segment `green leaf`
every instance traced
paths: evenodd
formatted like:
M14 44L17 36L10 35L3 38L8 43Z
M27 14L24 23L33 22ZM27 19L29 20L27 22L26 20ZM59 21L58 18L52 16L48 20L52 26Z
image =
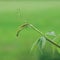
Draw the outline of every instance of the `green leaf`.
M46 38L45 37L41 37L40 36L38 45L40 49L43 49L45 46L46 42Z
M35 47L36 47L39 42L39 40L36 40L33 44L31 48L31 53Z
M56 36L56 33L53 31L49 32L47 32L46 35Z
M47 32L45 35L52 40L54 40L57 35L56 34L54 31L50 31L52 32Z

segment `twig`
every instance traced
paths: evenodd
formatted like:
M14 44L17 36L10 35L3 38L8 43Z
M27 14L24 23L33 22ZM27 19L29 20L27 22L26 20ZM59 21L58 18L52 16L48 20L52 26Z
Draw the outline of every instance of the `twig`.
M20 31L27 26L29 26L34 30L36 31L41 35L45 37L47 41L48 41L52 44L59 48L60 48L60 45L59 45L54 42L41 32L41 31L31 24L26 23L20 26L21 29L17 31L17 35L16 36L18 37Z

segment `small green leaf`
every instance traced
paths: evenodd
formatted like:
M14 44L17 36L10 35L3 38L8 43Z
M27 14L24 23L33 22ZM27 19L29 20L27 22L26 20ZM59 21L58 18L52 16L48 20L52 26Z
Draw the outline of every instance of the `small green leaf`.
M31 48L31 53L35 47L36 47L39 42L39 40L36 40L33 44Z
M38 45L40 49L43 49L45 46L46 42L46 38L45 37L41 37L40 36Z
M54 31L50 31L52 32L47 32L45 35L52 40L54 40L57 35L56 34Z
M53 31L49 32L47 32L46 35L56 36L56 33Z
M43 49L45 46L46 42L46 38L44 37L40 37L39 39L34 42L31 48L31 53L33 49L37 46L40 48L38 49Z

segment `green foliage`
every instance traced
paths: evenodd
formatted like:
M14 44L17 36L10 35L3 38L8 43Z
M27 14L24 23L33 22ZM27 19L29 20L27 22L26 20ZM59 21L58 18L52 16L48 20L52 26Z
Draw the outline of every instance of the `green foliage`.
M46 43L46 38L44 37L40 37L39 40L38 46L40 49L40 50L44 48Z
M48 31L45 35L49 38L53 40L55 40L56 36L57 36L55 32L53 31L49 32Z
M46 41L47 41L53 45L54 45L59 48L60 48L60 44L59 46L55 41L55 40L57 36L55 32L54 31L50 32L48 32L45 34L44 34L34 26L32 24L26 23L20 26L20 30L18 30L17 34L17 38L18 36L20 31L24 28L26 28L26 26L30 27L29 26L34 30L38 32L41 36L39 39L34 42L32 46L31 51L33 50L35 46L38 46L41 51L45 46L46 45Z

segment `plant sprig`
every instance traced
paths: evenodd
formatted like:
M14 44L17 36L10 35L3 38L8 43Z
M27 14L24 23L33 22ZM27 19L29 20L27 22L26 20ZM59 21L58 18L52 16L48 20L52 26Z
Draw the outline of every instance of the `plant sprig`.
M20 31L21 31L26 27L30 27L34 30L38 32L36 33L38 33L46 39L46 41L48 41L52 44L59 48L60 48L60 45L59 45L55 42L51 40L51 39L46 36L48 35L43 34L41 31L31 24L27 23L26 23L22 25L21 25L19 30L18 30L16 35L18 38ZM32 48L37 44L39 44L37 42L41 40L37 40L33 45Z

